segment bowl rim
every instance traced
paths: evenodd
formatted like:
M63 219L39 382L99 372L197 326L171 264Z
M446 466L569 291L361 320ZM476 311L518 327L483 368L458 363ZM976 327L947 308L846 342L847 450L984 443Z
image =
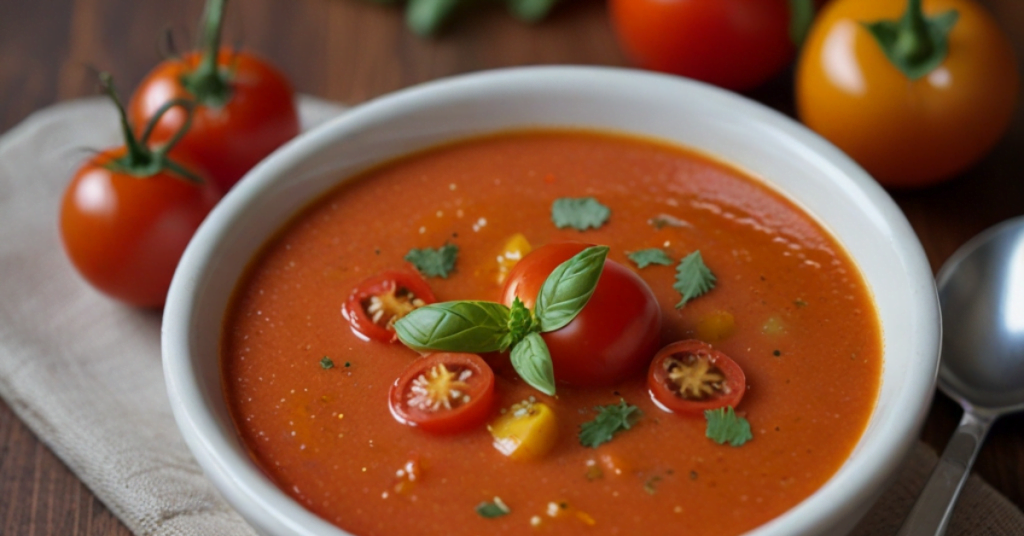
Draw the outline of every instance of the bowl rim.
M238 456L218 434L217 418L203 402L202 389L190 356L191 319L197 310L197 280L214 258L224 230L246 205L259 197L293 165L331 146L345 133L352 133L389 117L451 99L453 94L485 96L495 88L526 88L554 81L588 81L579 87L610 82L673 85L681 92L726 103L740 116L763 121L802 144L840 170L854 188L873 203L892 233L895 250L908 274L922 324L910 335L925 358L914 365L922 370L901 387L898 399L907 403L905 412L889 416L892 440L865 445L857 471L845 471L846 465L810 496L775 519L746 533L751 536L813 534L848 517L863 514L894 474L915 441L929 408L937 375L941 328L935 283L925 253L908 221L889 195L852 160L821 137L781 113L739 95L700 82L667 75L621 68L572 66L535 66L491 70L437 80L385 95L355 107L287 143L255 167L213 210L191 241L174 276L164 311L161 341L165 379L174 417L189 449L214 485L246 520L271 534L349 534L305 509L270 482L248 457Z

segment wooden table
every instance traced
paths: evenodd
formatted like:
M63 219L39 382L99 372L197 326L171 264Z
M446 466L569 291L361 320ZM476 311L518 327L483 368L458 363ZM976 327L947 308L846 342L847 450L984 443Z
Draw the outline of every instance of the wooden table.
M299 91L351 104L437 77L496 67L546 63L625 65L626 61L615 44L601 0L567 0L545 23L535 26L522 25L493 5L469 14L438 40L422 40L403 27L400 11L355 0L237 0L232 4L226 35L263 54L284 70ZM125 96L159 58L157 43L164 28L174 28L179 36L192 34L202 9L202 0L163 2L155 0L1 0L0 5L0 132L6 131L35 110L60 101L98 93L91 67L111 72ZM0 535L126 535L130 533L13 414L7 405L0 401ZM934 270L963 242L989 225L1024 212L1024 109L1018 109L1010 132L990 156L955 181L926 190L894 194L922 240ZM976 472L1024 510L1024 414L998 421L977 461ZM941 394L936 399L921 437L940 450L960 419L959 407ZM1013 40L1020 63L1024 60L1024 3L1020 0L986 0ZM786 73L750 95L784 112L792 113L791 73Z

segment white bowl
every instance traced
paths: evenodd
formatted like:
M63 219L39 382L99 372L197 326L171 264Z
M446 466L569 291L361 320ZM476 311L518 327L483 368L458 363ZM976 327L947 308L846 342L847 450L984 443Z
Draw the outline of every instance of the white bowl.
M940 319L932 274L916 236L895 203L860 167L832 145L783 115L737 95L700 83L663 75L619 69L572 67L535 67L486 72L429 83L373 100L294 140L262 162L213 211L193 238L176 272L164 313L162 352L170 400L179 428L200 465L225 498L261 533L275 536L348 534L301 507L260 472L237 437L223 396L218 350L223 318L231 293L248 262L269 237L306 204L341 181L378 162L453 139L524 126L577 126L645 135L692 147L731 163L769 183L817 218L845 247L863 273L877 304L884 338L884 368L879 398L866 430L849 459L822 488L783 515L749 533L756 536L839 535L847 533L881 493L916 438L932 397L939 357Z

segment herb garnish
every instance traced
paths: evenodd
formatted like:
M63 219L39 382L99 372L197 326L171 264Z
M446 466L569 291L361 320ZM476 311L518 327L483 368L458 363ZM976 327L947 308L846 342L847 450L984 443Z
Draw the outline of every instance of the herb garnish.
M704 263L699 249L683 258L677 266L676 282L673 286L682 296L681 300L675 308L682 308L687 302L708 292L715 286L716 278Z
M552 219L557 228L571 227L579 231L584 231L590 228L597 229L606 223L610 216L610 209L592 197L582 198L560 198L554 201L552 208Z
M334 367L334 363L333 362L328 356L325 356L320 360L320 364L323 369L330 369Z
M403 259L413 264L418 271L426 277L436 277L447 278L450 272L453 271L458 252L458 246L451 244L445 244L443 247L435 248L411 249Z
M620 399L620 403L604 406L598 406L594 408L598 413L594 420L582 424L578 435L581 445L596 448L600 445L611 440L616 433L630 429L643 414L637 406L627 404L624 399Z
M498 497L494 497L493 502L483 502L476 506L475 510L481 517L488 518L494 518L503 516L509 514L510 510L506 504Z
M628 258L636 264L640 270L652 264L665 265L671 265L673 261L662 249L656 248L651 248L633 252L628 254Z
M706 436L719 444L729 443L732 447L738 447L753 439L749 423L745 418L736 415L732 406L704 411L707 422Z
M539 333L554 331L571 322L587 303L592 295L602 272L609 247L592 245L558 266L546 279L536 298L535 310L531 311L516 298L511 308L498 303L482 301L453 301L427 305L413 310L394 324L398 340L418 351L432 350L481 353L512 349L511 360L516 371L529 385L548 395L556 393L550 353Z

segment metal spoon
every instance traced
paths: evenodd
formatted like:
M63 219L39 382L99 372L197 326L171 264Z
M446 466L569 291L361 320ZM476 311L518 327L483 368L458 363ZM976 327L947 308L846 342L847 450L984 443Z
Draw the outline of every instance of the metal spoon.
M944 264L937 277L943 325L943 347L938 382L940 389L960 404L964 410L963 417L911 512L897 536L940 536L945 534L955 503L990 426L1000 415L1024 410L1024 217L1018 217L988 229L964 245Z

